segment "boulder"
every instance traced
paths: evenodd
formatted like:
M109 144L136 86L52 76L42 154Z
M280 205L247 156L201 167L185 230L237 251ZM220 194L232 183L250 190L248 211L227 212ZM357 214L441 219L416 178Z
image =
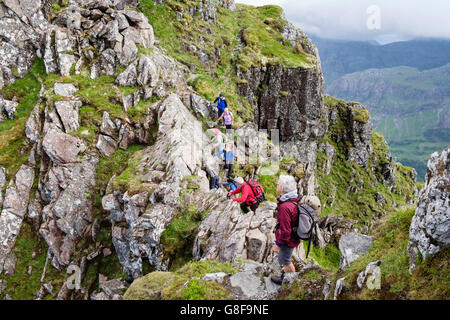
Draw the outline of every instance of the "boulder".
M450 148L447 148L440 153L434 152L428 162L428 167L424 184L419 194L417 207L411 223L409 235L409 240L407 252L410 260L410 273L415 267L415 263L419 253L425 258L433 254L437 254L441 249L450 244L450 163Z
M82 105L81 101L71 100L73 101L57 101L53 104L55 104L55 108L64 127L64 131L67 133L71 132L76 131L80 128L79 119L79 114L78 110Z
M14 267L16 259L15 256L11 254L11 251L14 246L16 239L19 234L22 223L27 209L30 191L33 184L34 176L34 169L23 164L15 176L15 181L10 181L5 193L5 198L3 202L3 209L0 214L0 274L4 270L10 274L14 272Z
M373 243L372 237L353 232L346 235L341 236L339 243L339 247L341 254L340 269L344 269L348 265L354 261L360 256L368 252Z
M85 144L83 143L81 139L71 136L55 128L51 128L45 136L42 144L43 148L46 153L55 164L63 164L73 162L75 162L79 153L83 152L86 148Z
M100 133L96 146L102 155L109 158L116 150L118 146L117 142L112 138L108 136L101 134Z
M93 223L92 212L93 201L92 197L94 193L95 185L95 176L98 160L96 156L85 156L80 162L72 163L64 163L58 166L52 167L39 189L43 200L49 200L42 211L43 222L40 227L39 231L54 255L52 265L56 267L65 266L69 265L73 253L78 242L85 237L88 226Z
M78 90L73 84L69 83L55 83L54 88L54 92L56 95L69 97L74 95Z

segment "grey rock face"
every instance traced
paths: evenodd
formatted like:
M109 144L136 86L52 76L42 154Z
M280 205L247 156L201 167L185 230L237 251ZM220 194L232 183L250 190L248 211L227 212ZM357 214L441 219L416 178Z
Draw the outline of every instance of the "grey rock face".
M0 167L0 208L2 208L3 202L3 192L2 192L4 185L5 187L6 179L6 169L2 167Z
M55 104L55 108L63 125L65 133L73 132L78 130L80 126L79 121L79 114L78 110L82 105L81 101L57 101L53 104Z
M194 242L193 256L197 259L203 259L225 261L232 261L237 258L244 259L251 259L259 262L266 261L273 259L272 253L270 249L270 244L274 242L274 236L272 231L276 224L276 220L273 216L273 212L276 207L274 203L267 202L254 213L242 214L239 205L234 202L219 202L217 206L205 217L200 226Z
M345 277L338 279L336 283L333 299L336 300L339 296L346 288L345 281Z
M40 233L48 245L54 255L54 260L52 264L56 267L69 265L72 253L75 249L76 244L80 239L84 238L89 226L93 222L92 215L92 205L93 201L92 197L95 186L95 175L98 158L94 157L85 156L80 163L66 163L52 167L46 177L39 187L42 199L47 202L42 211L43 222L40 228Z
M16 112L18 106L18 102L15 101L15 97L13 100L6 100L0 95L0 122L4 121L6 119L14 119L14 116Z
M358 258L360 256L368 252L369 248L373 245L373 241L372 237L352 232L346 235L341 236L339 243L339 248L341 252L341 256L340 267L342 269Z
M78 90L73 84L67 83L55 83L54 88L54 93L57 95L69 97L74 95Z
M200 124L190 113L175 94L171 94L168 98L150 107L158 116L158 138L154 145L142 150L137 173L140 177L142 189L152 191L151 195L146 190L133 195L117 192L106 195L103 199L103 208L111 213L109 219L116 222L126 222L128 227L117 226L113 227L113 242L120 261L124 268L125 272L136 278L142 275L142 259L148 258L151 264L156 265L158 269L164 269L165 265L161 259L162 249L160 242L161 234L181 207L180 196L182 179L197 173L202 163L202 150L201 146L203 135ZM201 152L188 152L188 150L196 150ZM193 139L198 134L199 139Z
M410 227L410 238L407 251L410 259L410 272L414 269L416 260L419 253L425 258L430 255L438 253L442 248L450 243L450 169L450 147L439 153L433 153L428 163L428 169L426 175L425 183L419 194L418 204Z
M56 129L52 128L47 133L44 138L42 146L46 153L55 164L63 164L73 162L75 162L79 153L84 151L86 147L82 140L72 136L66 134Z
M116 150L118 146L117 142L112 138L108 136L100 134L98 140L96 147L100 152L104 156L109 158Z
M30 190L33 184L34 176L34 170L30 167L22 165L15 177L15 182L11 181L6 190L3 205L3 209L0 215L0 274L4 270L9 274L13 274L16 258L12 255L11 251L15 244L16 239L19 234L22 223L27 209Z
M27 74L35 57L40 54L40 49L45 37L48 24L47 20L48 14L48 3L44 0L23 1L13 0L5 0L0 5L0 36L4 39L0 44L0 65L2 69L0 73L0 88L6 85L13 83L16 79L21 78Z
M372 152L371 144L370 144L372 137L372 121L370 116L366 123L355 120L355 113L365 108L359 104L351 104L351 117L350 122L351 126L349 128L351 131L351 140L353 148L348 149L347 160L356 162L359 166L363 167L367 167L368 163L369 157Z
M377 277L380 277L381 280L381 275L378 268L380 266L381 262L379 259L378 261L372 262L368 264L365 270L360 273L357 279L357 284L360 289L362 288L367 277L367 276L372 274Z
M333 162L336 155L336 151L334 147L328 142L327 141L319 145L319 150L323 152L327 157L328 158L326 164L326 175L328 175L330 174Z
M191 93L189 97L189 102L192 109L198 117L203 117L207 119L209 119L212 115L212 110L210 104L210 102L195 94L196 93Z
M28 119L26 123L25 129L25 133L28 139L33 142L35 143L39 143L40 141L40 133L42 125L41 126L40 113L40 105L41 101L39 101L35 106Z

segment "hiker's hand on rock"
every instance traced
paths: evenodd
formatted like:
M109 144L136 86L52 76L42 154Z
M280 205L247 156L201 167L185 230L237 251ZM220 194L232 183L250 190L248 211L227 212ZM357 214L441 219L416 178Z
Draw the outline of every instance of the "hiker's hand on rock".
M272 249L275 253L279 253L280 249L275 243L272 248Z

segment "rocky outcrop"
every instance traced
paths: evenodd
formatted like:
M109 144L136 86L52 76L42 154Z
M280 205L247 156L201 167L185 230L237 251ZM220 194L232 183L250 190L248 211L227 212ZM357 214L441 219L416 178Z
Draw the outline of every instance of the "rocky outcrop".
M27 210L28 202L31 188L33 184L34 176L34 169L23 164L16 175L15 180L11 180L5 193L5 198L3 204L3 209L0 215L0 274L4 271L8 274L14 273L16 259L11 251L15 244L16 239L19 234L22 223Z
M21 78L27 74L31 67L34 58L42 55L41 47L49 24L47 20L49 15L50 1L46 0L35 0L31 1L21 0L5 0L0 3L0 39L1 37L0 46L0 89L9 84L12 84L16 79Z
M231 261L235 259L249 259L260 262L267 261L268 257L272 260L271 244L275 241L273 231L276 224L276 220L273 212L276 207L276 204L268 202L254 212L243 215L238 204L234 202L224 202L214 209L205 217L200 226L194 244L193 254L195 259L213 259L221 261Z
M410 238L407 251L410 261L410 273L414 267L420 251L421 256L425 258L430 255L438 253L443 247L450 244L450 147L439 153L433 153L428 163L428 170L426 176L425 182L419 194L418 204L410 227Z
M348 234L341 237L339 241L339 247L341 254L340 269L344 269L348 265L354 261L360 256L368 252L373 243L372 237L352 232Z
M18 102L14 100L15 98L12 100L8 100L4 99L0 94L0 122L1 122L7 119L13 119L16 112L18 106Z
M208 192L208 184L205 173L201 173L203 151L208 154L203 148L202 143L207 140L202 131L201 125L186 108L176 94L172 94L166 99L149 107L157 114L158 130L158 136L155 144L141 151L137 160L138 165L135 169L135 176L130 178L138 180L141 187L137 190L123 193L118 190L111 194L106 195L103 199L103 208L111 213L109 218L113 224L113 241L115 248L125 272L136 278L142 275L142 259L146 258L159 269L168 268L162 260L162 248L160 242L161 234L182 206L180 196L182 188L183 179L192 175L201 175L203 190Z
M52 263L53 267L67 266L71 260L71 256L75 249L76 244L83 238L90 238L89 231L93 222L92 209L93 201L92 196L94 192L95 184L95 176L98 159L96 156L91 156L85 155L81 162L73 163L63 163L52 167L44 177L41 177L39 188L41 197L45 204L42 213L43 222L40 227L40 233L48 245L54 257Z
M322 92L323 88L323 79L318 52L309 38L291 24L287 24L282 35L295 46L299 44L303 51L315 58L315 66L311 68L287 68L281 65L269 65L250 68L246 71L238 70L236 75L243 80L238 86L239 93L246 98L255 109L255 121L259 129L278 129L281 143L282 156L287 157L291 156L304 164L314 164L316 160L317 142L323 137L327 130L327 112L323 102Z

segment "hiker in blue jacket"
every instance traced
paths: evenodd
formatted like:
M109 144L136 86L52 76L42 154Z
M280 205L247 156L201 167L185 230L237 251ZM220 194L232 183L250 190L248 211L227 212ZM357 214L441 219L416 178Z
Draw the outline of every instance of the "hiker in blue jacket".
M224 169L228 169L227 177L230 178L232 173L233 163L235 155L232 149L232 145L229 143L228 142L225 146L225 149L213 155L216 156L214 157L224 154Z
M228 105L227 106L227 101L224 95L221 93L214 101L214 103L217 103L218 114L218 118L220 118L222 115L225 109Z

